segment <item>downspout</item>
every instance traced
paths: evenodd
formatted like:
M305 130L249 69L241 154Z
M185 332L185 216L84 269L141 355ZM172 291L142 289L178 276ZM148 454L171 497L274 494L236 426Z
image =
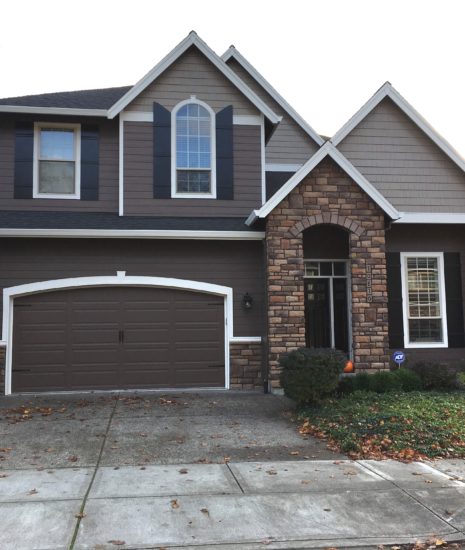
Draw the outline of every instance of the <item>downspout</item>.
M263 325L262 350L262 366L264 393L269 393L269 344L268 333L269 335L268 306L269 297L268 286L268 271L267 269L268 265L267 242L267 233L265 229L265 238L263 242L263 275L265 279L264 292L265 290Z

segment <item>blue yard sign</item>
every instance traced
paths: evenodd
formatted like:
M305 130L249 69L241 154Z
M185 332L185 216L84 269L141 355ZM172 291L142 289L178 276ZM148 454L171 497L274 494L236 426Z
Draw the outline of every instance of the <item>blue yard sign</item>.
M400 351L395 351L392 355L392 360L400 366L405 360L406 359L405 354L404 352Z

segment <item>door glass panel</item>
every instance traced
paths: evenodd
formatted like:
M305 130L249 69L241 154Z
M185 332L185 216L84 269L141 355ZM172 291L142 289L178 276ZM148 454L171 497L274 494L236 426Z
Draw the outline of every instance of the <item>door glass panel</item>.
M331 276L332 274L332 262L320 262L320 275L323 276Z
M329 287L330 279L316 279L311 282L306 282L306 334L307 346L315 348L323 347L326 348L331 347L330 301Z
M346 274L346 263L344 262L334 262L333 265L333 269L334 273L332 273L336 276L345 276Z

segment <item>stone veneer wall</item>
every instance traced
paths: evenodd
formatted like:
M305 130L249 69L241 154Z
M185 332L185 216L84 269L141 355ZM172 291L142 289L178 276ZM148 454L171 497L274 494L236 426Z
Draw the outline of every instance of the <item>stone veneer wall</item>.
M303 277L304 273L303 242L302 234L305 229L318 224L335 224L350 231L350 251L352 306L352 337L355 366L357 370L381 370L389 368L387 294L385 252L385 226L384 213L357 184L330 159L326 158L268 215L266 231L267 257L269 345L269 371L272 389L279 387L279 355L305 345L305 311ZM371 296L367 290L367 265L371 271Z
M263 388L262 368L263 361L262 354L262 344L259 342L231 342L230 347L230 385L231 389L252 389Z

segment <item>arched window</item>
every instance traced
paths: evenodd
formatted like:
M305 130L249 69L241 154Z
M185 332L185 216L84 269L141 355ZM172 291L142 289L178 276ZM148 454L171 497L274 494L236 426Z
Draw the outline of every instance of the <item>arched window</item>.
M177 105L173 111L172 128L175 154L172 155L172 197L189 197L216 198L215 163L215 114L208 105L193 97Z

